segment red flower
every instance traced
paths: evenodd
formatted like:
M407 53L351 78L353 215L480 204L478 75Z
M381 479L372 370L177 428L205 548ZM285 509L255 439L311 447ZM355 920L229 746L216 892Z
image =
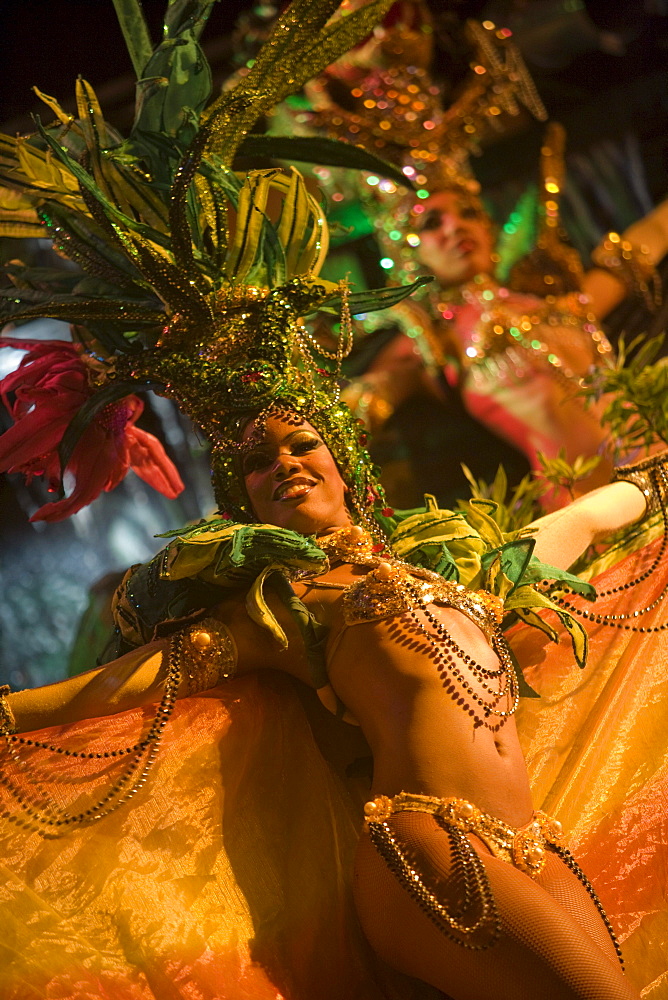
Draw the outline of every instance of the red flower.
M27 351L18 368L0 381L0 397L16 422L0 439L0 471L22 472L30 482L33 476L44 476L53 492L60 486L60 467L58 447L69 424L81 407L95 392L88 381L89 369L76 346L63 341L33 341L0 337L0 347L13 347ZM178 472L159 441L152 435L134 426L143 409L143 402L133 395L109 405L90 422L78 442L66 467L76 481L70 497L41 507L30 520L58 521L66 518L91 502L104 490L109 492L120 483L130 468L153 487L171 499L177 496L184 488Z

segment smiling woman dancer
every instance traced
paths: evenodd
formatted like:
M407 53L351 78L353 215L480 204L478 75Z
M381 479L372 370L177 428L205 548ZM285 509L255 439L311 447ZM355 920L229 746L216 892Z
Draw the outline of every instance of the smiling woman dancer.
M375 948L390 964L439 987L454 997L530 997L540 990L544 996L634 996L618 971L608 930L578 875L566 865L558 824L532 812L527 775L512 720L514 694L507 654L494 627L494 618L477 595L441 594L420 609L419 576L411 580L386 551L383 563L363 550L371 541L360 528L351 527L345 485L320 435L305 421L297 430L279 419L268 419L264 441L244 459L244 481L255 515L261 520L315 535L329 556L331 571L292 587L328 630L327 675L333 690L360 724L374 756L373 797L366 807L367 831L362 838L356 862L356 901L364 929ZM619 501L630 519L643 512L644 499L631 485L619 483L572 515L582 531L592 513ZM569 517L564 537L572 536L573 522Z
M351 490L318 430L290 407L289 395L284 408L262 412L262 433L252 420L244 431L243 482L253 520L277 527L276 537L287 547L299 535L315 536L315 544L329 559L324 571L292 573L292 590L309 618L327 631L324 657L318 660L273 587L267 588L266 607L288 640L282 649L272 634L240 611L238 597L208 609L206 619L164 641L141 648L100 670L43 690L19 692L4 700L19 732L101 713L100 688L106 690L105 710L121 711L160 698L164 683L177 684L174 673L165 675L165 662L182 662L188 675L178 682L177 697L220 682L225 676L266 668L283 670L318 690L323 701L360 725L374 757L373 786L356 860L355 897L363 928L375 951L394 968L434 985L455 998L530 997L630 998L637 995L622 975L611 930L590 886L568 853L558 823L532 809L527 775L512 717L516 701L514 670L498 627L496 601L489 595L469 591L397 558L379 530L372 533L352 523ZM547 524L543 546L559 545L570 556L591 533L593 523L607 527L642 515L646 498L632 483L618 483L583 500L560 519L557 538ZM171 548L162 563L176 579L194 547L206 541L211 563L216 528L204 524Z
M360 727L373 757L373 779L355 863L354 897L362 927L375 953L394 969L459 999L630 1000L637 995L622 973L612 930L591 886L568 851L558 822L534 810L514 724L519 682L500 628L503 608L556 607L530 586L541 573L561 575L530 561L533 539L511 539L491 552L478 531L490 522L474 503L466 517L432 508L401 518L386 508L357 423L340 401L337 379L349 332L349 311L383 303L388 293L357 297L316 277L326 246L326 225L297 172L253 171L241 182L227 166L248 122L295 82L297 55L310 52L316 30L333 50L369 24L355 14L328 30L322 2L293 3L243 82L216 103L182 159L175 158L166 235L159 194L146 185L147 149L141 173L122 155L89 158L90 174L44 131L63 176L76 179L85 198L66 183L57 223L17 164L12 176L65 248L99 277L97 298L39 301L18 291L9 304L13 316L54 315L88 321L98 339L86 339L81 352L30 342L4 462L29 471L53 467L55 441L31 441L32 416L54 397L43 390L78 384L84 401L76 421L124 449L133 411L126 394L150 383L177 400L209 437L219 516L179 533L155 560L130 572L117 595L118 651L129 650L107 666L46 688L0 695L5 833L17 822L48 839L24 845L8 838L2 860L18 863L2 892L12 894L22 876L27 886L12 933L3 937L13 961L4 963L4 996L26 995L21 941L32 934L43 952L61 937L63 955L92 941L69 995L180 996L264 996L298 998L384 995L351 964L316 988L337 922L320 923L324 939L314 938L310 912L300 911L303 940L292 940L280 906L245 932L249 947L230 976L245 916L244 879L273 900L277 883L298 880L302 863L267 865L273 829L288 806L273 787L263 789L266 822L258 840L249 845L246 798L235 837L247 849L244 875L221 886L214 861L231 832L219 790L214 818L200 847L203 799L219 781L227 735L208 721L229 682L231 705L252 671L286 673L317 692L327 708ZM650 488L620 481L537 527L536 551L564 567L596 536L642 517ZM329 371L316 362L300 316L339 299L343 334ZM123 715L157 703L151 724L128 746L85 744L92 718L105 733L126 733ZM312 843L318 896L334 881L343 894L351 874L340 868L345 836L328 855L340 867L330 872ZM83 136L96 153L102 126L92 93L82 83ZM232 928L224 950L205 951L194 986L188 963L198 940L212 941L222 920ZM268 924L293 958L281 975L257 943ZM78 773L99 765L110 779L103 793L82 806ZM177 756L198 741L208 752L208 767L185 775ZM185 717L190 725L158 771L160 742ZM250 782L245 753L238 768L229 760L228 785ZM108 963L113 942L129 971L120 985ZM111 853L113 881L98 902L96 880ZM223 194L237 215L234 238L226 231ZM281 730L269 752L278 759L291 734ZM270 970L256 993L251 976L259 962ZM110 305L115 272L127 304ZM303 756L304 783L314 783L313 755ZM154 894L133 895L152 873ZM303 986L304 955L311 962L310 987ZM160 809L160 822L147 820L147 807ZM78 453L77 474L85 475L86 457ZM196 697L217 688L213 700Z

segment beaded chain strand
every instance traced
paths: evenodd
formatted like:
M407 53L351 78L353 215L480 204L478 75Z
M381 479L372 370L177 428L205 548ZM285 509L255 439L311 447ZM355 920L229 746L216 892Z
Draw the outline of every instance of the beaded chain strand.
M17 745L33 747L70 757L90 759L112 758L131 753L136 754L123 774L103 797L87 809L75 814L67 813L67 807L61 811L51 803L31 799L18 790L8 776L0 773L0 782L9 792L21 808L24 815L16 815L5 808L0 812L1 816L16 824L31 827L45 836L59 836L63 827L94 822L110 814L136 794L145 783L157 755L163 732L173 712L181 679L181 663L183 635L175 634L170 643L164 692L146 737L133 746L114 751L96 752L71 751L42 742L2 732L11 759L21 771L26 771L26 762L18 755Z
M453 939L460 945L471 950L482 950L491 946L499 937L501 930L500 920L483 863L463 832L452 828L449 824L442 824L449 836L455 868L463 875L464 887L464 901L461 910L451 913L424 884L415 867L411 864L387 822L369 822L368 828L371 841L390 871L428 917L446 937ZM480 912L478 918L466 924L462 918L463 912L471 907L472 898L479 902ZM481 942L473 940L473 935L488 930L488 939Z
M495 731L501 723L491 724L487 721L491 715L501 720L514 714L519 704L519 686L514 666L505 641L497 626L492 641L493 647L500 661L498 667L488 668L479 663L459 646L445 627L424 603L416 587L411 584L409 576L405 582L408 593L414 598L415 603L437 637L432 634L415 607L410 607L406 612L416 628L426 639L432 649L442 683L448 690L452 677L483 712L477 712L474 707L467 709L478 724ZM391 564L405 569L410 573L415 567L396 557L393 552L390 541L378 525L374 525L371 537L379 539L378 553L371 557L361 553L357 556L354 549L342 551L339 557L344 560L371 566L378 565L383 557L391 560ZM487 699L476 692L456 663L458 658L468 667L485 692L491 696ZM510 707L504 710L497 707L498 703L507 696L511 702ZM495 690L492 685L493 680L501 683L499 689ZM346 589L341 584L330 584L334 589ZM360 513L360 518L365 524L365 517ZM336 555L332 550L330 558Z
M512 716L517 709L519 702L519 687L515 670L504 640L500 633L494 636L493 647L499 659L500 667L496 669L484 667L463 650L459 646L442 623L426 607L422 607L421 611L439 637L439 642L434 641L427 628L422 622L417 611L412 608L408 613L418 629L425 635L432 645L437 661L437 669L444 686L451 676L483 711L483 717L473 708L469 708L469 712L478 724L495 731L500 723L491 725L488 721L490 714L500 719ZM460 659L470 668L474 676L485 690L492 696L491 700L487 700L476 692L466 679L462 670L457 666L456 659ZM498 703L506 696L512 700L509 708L504 710L497 708ZM495 690L489 682L494 679L503 680L499 690Z
M624 968L624 961L621 948L613 928L602 903L590 881L569 849L561 845L551 844L548 848L558 855L567 866L575 875L584 887L594 903L606 927L622 968Z
M657 598L646 606L628 613L612 614L603 614L578 608L559 596L552 595L552 599L562 607L585 619L604 626L646 634L662 632L668 629L668 621L652 626L644 626L629 624L631 619L635 619L653 610L665 599L668 589L668 582ZM668 512L664 498L668 495L668 477L662 465L650 470L653 486L661 500L661 511L663 523L663 534L659 551L651 566L634 579L598 593L597 599L630 590L650 577L660 565L668 548Z

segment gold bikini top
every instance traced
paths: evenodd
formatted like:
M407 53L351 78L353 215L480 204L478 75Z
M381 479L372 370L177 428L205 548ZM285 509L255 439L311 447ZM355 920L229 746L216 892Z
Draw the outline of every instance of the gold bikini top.
M387 553L382 546L376 545L370 535L362 527L341 528L330 535L318 539L318 545L327 555L331 562L339 561L371 567L363 578L350 584L337 584L315 581L313 585L343 590L343 617L347 626L387 618L436 603L455 608L472 620L483 632L489 640L497 632L503 616L503 605L500 599L484 591L471 591L461 584L443 579L439 574L404 562Z

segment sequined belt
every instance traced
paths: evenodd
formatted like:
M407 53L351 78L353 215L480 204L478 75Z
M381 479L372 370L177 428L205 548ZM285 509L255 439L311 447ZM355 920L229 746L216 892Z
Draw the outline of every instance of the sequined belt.
M532 877L537 877L545 866L548 845L563 847L561 823L540 811L535 812L532 821L523 827L515 828L501 820L481 811L476 805L467 800L455 797L444 798L401 792L393 798L378 796L365 804L364 811L367 825L385 822L394 814L405 811L427 813L439 817L443 823L466 833L473 833L483 841L494 856L512 864Z
M465 835L472 832L487 845L494 856L512 864L520 870L535 878L545 866L548 848L559 857L585 888L601 916L622 965L621 950L607 915L592 885L562 841L561 824L540 811L536 812L531 822L524 827L516 828L484 812L467 800L455 797L442 798L402 792L392 798L378 796L364 805L365 822L371 841L392 874L441 933L466 949L480 950L488 948L498 940L501 932L501 919L482 858ZM439 897L419 869L412 850L401 843L388 821L395 814L404 811L432 814L449 838L452 855L452 881L458 883L459 901L449 905Z

